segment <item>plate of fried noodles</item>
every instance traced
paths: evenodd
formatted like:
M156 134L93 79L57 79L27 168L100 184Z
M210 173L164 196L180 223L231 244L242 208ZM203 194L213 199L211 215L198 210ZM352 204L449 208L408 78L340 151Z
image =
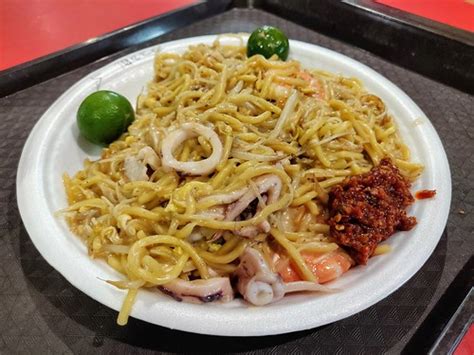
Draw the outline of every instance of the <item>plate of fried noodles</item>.
M190 38L164 43L129 54L87 75L69 89L41 116L26 142L19 165L17 179L18 204L25 227L41 255L74 286L106 306L118 311L118 324L125 325L129 316L173 329L206 334L234 336L256 336L285 333L322 326L360 312L391 294L419 270L434 250L446 225L451 197L451 180L448 162L441 142L429 119L406 94L376 71L350 58L317 45L289 40L289 57L283 61L277 56L247 55L247 34L226 34ZM110 90L125 96L135 108L135 120L119 138L106 146L92 145L79 134L75 116L83 99L97 90ZM414 200L417 190L432 190L430 199Z

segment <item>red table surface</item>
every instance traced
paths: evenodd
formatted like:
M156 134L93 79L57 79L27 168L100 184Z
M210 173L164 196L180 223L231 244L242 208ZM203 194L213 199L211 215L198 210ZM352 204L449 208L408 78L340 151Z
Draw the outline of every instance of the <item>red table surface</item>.
M39 0L0 0L0 71L54 52L124 27L196 2L195 0Z
M374 0L376 2L414 14L423 17L455 27L468 31L474 32L474 0Z
M474 354L474 324L471 324L468 330L464 336L454 352L454 355L470 355Z

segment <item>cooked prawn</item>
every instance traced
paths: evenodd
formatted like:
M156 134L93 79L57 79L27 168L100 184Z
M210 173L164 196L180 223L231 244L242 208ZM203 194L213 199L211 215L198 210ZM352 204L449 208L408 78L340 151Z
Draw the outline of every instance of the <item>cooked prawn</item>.
M351 257L346 253L340 249L334 251L329 253L319 253L304 251L301 254L308 267L317 278L318 282L322 284L337 278L350 269L351 266L355 264ZM296 268L288 259L277 257L274 264L275 268L278 273L286 283L290 282L301 281L302 279L298 273Z
M324 99L325 94L321 84L319 80L315 78L309 73L308 72L303 70L298 73L299 77L308 82L310 87L315 90L315 92L312 96L317 98Z

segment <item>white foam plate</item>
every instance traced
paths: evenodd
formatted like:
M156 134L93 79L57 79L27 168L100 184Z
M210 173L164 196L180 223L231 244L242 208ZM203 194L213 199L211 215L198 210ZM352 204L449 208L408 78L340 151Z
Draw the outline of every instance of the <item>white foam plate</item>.
M197 333L236 336L257 336L291 332L316 327L336 321L361 311L386 297L397 289L419 270L434 250L446 224L451 198L451 181L448 161L439 137L429 120L417 105L401 90L377 72L354 60L325 48L297 41L290 41L290 57L299 60L305 67L323 69L361 79L367 89L382 98L397 121L403 138L412 151L412 159L425 164L425 171L413 186L413 191L423 188L437 189L436 198L416 202L408 212L418 218L418 225L410 232L398 232L386 242L394 248L390 254L371 258L367 266L354 268L330 285L343 289L335 294L306 294L292 295L274 304L263 307L252 307L239 300L226 304L197 305L177 302L156 291L140 291L131 315L136 318L170 328ZM17 179L17 194L19 209L25 226L34 244L44 258L74 286L94 299L118 311L126 294L101 280L120 278L104 261L89 259L85 246L80 239L71 233L63 219L54 217L54 212L67 206L62 180L63 172L73 174L81 168L85 158L97 158L101 150L79 138L75 117L78 106L87 95L99 89L113 90L124 95L133 103L153 76L153 59L156 51L183 52L190 44L211 43L217 36L202 36L165 43L130 54L90 74L71 87L45 112L32 131L24 147L19 165ZM236 41L229 38L224 41Z

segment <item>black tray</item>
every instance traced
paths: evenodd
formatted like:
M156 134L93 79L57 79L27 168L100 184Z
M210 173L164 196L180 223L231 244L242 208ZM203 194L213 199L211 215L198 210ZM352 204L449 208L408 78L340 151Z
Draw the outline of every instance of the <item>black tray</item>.
M229 2L211 2L186 9L186 26L179 21L164 20L175 24L143 41L133 36L125 40L123 32L109 35L104 40L119 40L121 51L94 49L85 45L8 71L13 86L0 86L11 94L0 99L0 153L3 158L0 164L0 306L0 353L86 353L96 351L107 353L138 352L199 352L298 353L362 353L399 352L405 348L410 352L431 347L452 315L436 306L443 294L448 293L441 301L453 305L458 298L449 298L448 288L471 256L474 249L474 193L472 177L474 170L472 113L474 109L473 96L397 65L361 48L369 45L353 45L312 30L257 8L236 8ZM440 134L450 162L453 182L453 199L447 227L435 251L419 272L395 293L368 309L344 320L312 330L277 336L240 338L205 336L171 330L132 319L124 329L115 325L116 313L76 290L39 255L23 226L17 208L15 190L16 169L23 145L31 129L47 108L70 86L92 71L125 54L150 45L180 38L214 33L250 31L264 23L279 26L292 38L326 47L351 57L375 69L404 90L425 112ZM151 22L150 34L162 18L138 26L135 31L144 31ZM472 266L464 268L461 279L472 284L472 278L463 275L472 275ZM63 68L54 68L64 57ZM30 72L35 72L34 80L28 81ZM174 20L184 15L178 11ZM16 79L26 77L26 84ZM426 319L436 322L434 328ZM82 58L76 63L75 56Z

